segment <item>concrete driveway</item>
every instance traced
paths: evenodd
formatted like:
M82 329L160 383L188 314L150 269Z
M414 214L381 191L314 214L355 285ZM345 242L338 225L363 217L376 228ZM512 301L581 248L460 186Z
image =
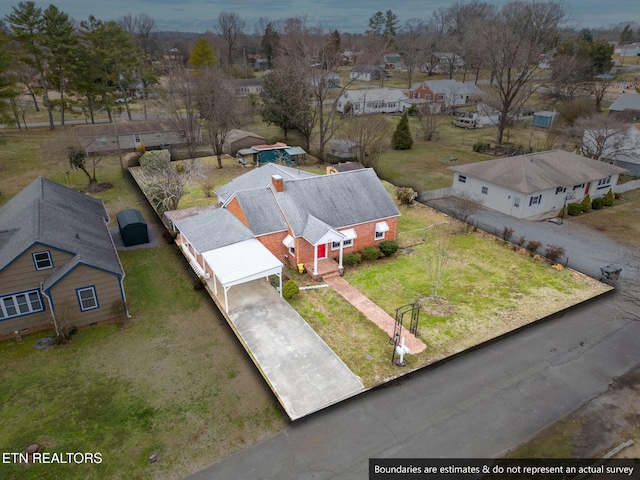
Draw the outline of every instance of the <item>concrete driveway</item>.
M250 282L232 287L229 291L229 317L241 340L291 420L295 420L364 391L364 387L360 380L324 342L284 299L280 298L275 289L266 280L255 280Z

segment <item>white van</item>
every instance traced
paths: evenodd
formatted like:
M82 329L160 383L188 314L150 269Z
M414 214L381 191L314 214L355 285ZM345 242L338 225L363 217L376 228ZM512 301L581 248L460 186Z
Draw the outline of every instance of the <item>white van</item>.
M481 128L481 126L475 119L464 117L459 117L456 121L452 121L452 125L461 128L470 129L474 129Z

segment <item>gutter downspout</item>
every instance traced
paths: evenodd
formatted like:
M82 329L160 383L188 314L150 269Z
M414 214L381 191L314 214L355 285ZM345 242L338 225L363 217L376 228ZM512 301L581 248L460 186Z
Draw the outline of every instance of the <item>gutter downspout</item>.
M47 300L47 302L49 305L51 316L57 336L60 336L59 328L55 317L55 313L52 300L50 297L45 291L43 287L43 283L41 281L40 286L40 290L43 295Z

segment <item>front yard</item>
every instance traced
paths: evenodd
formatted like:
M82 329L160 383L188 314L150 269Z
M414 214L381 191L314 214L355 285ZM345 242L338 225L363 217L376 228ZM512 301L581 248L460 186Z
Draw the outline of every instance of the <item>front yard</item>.
M419 300L423 301L418 329L420 337L427 345L427 350L417 355L409 355L409 369L414 369L434 362L605 292L611 288L571 270L558 270L544 260L534 260L531 255L514 252L510 245L485 234L467 231L455 221L426 207L418 206L402 207L399 228L435 225L427 230L427 242L400 250L395 256L361 264L346 271L344 278L393 317L397 308ZM330 288L302 291L291 303L298 311L369 388L381 383L386 379L405 372L391 364L392 348L386 335ZM436 299L432 299L432 278L428 266L433 256L433 236L444 228L451 232L450 260Z

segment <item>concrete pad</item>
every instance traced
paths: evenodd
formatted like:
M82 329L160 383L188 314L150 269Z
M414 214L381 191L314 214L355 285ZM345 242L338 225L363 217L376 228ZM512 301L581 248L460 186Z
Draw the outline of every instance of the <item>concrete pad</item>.
M229 291L229 318L241 339L292 421L298 419L364 391L364 386L360 380L324 342L285 300L281 298L273 287L266 280L257 280L232 287Z

